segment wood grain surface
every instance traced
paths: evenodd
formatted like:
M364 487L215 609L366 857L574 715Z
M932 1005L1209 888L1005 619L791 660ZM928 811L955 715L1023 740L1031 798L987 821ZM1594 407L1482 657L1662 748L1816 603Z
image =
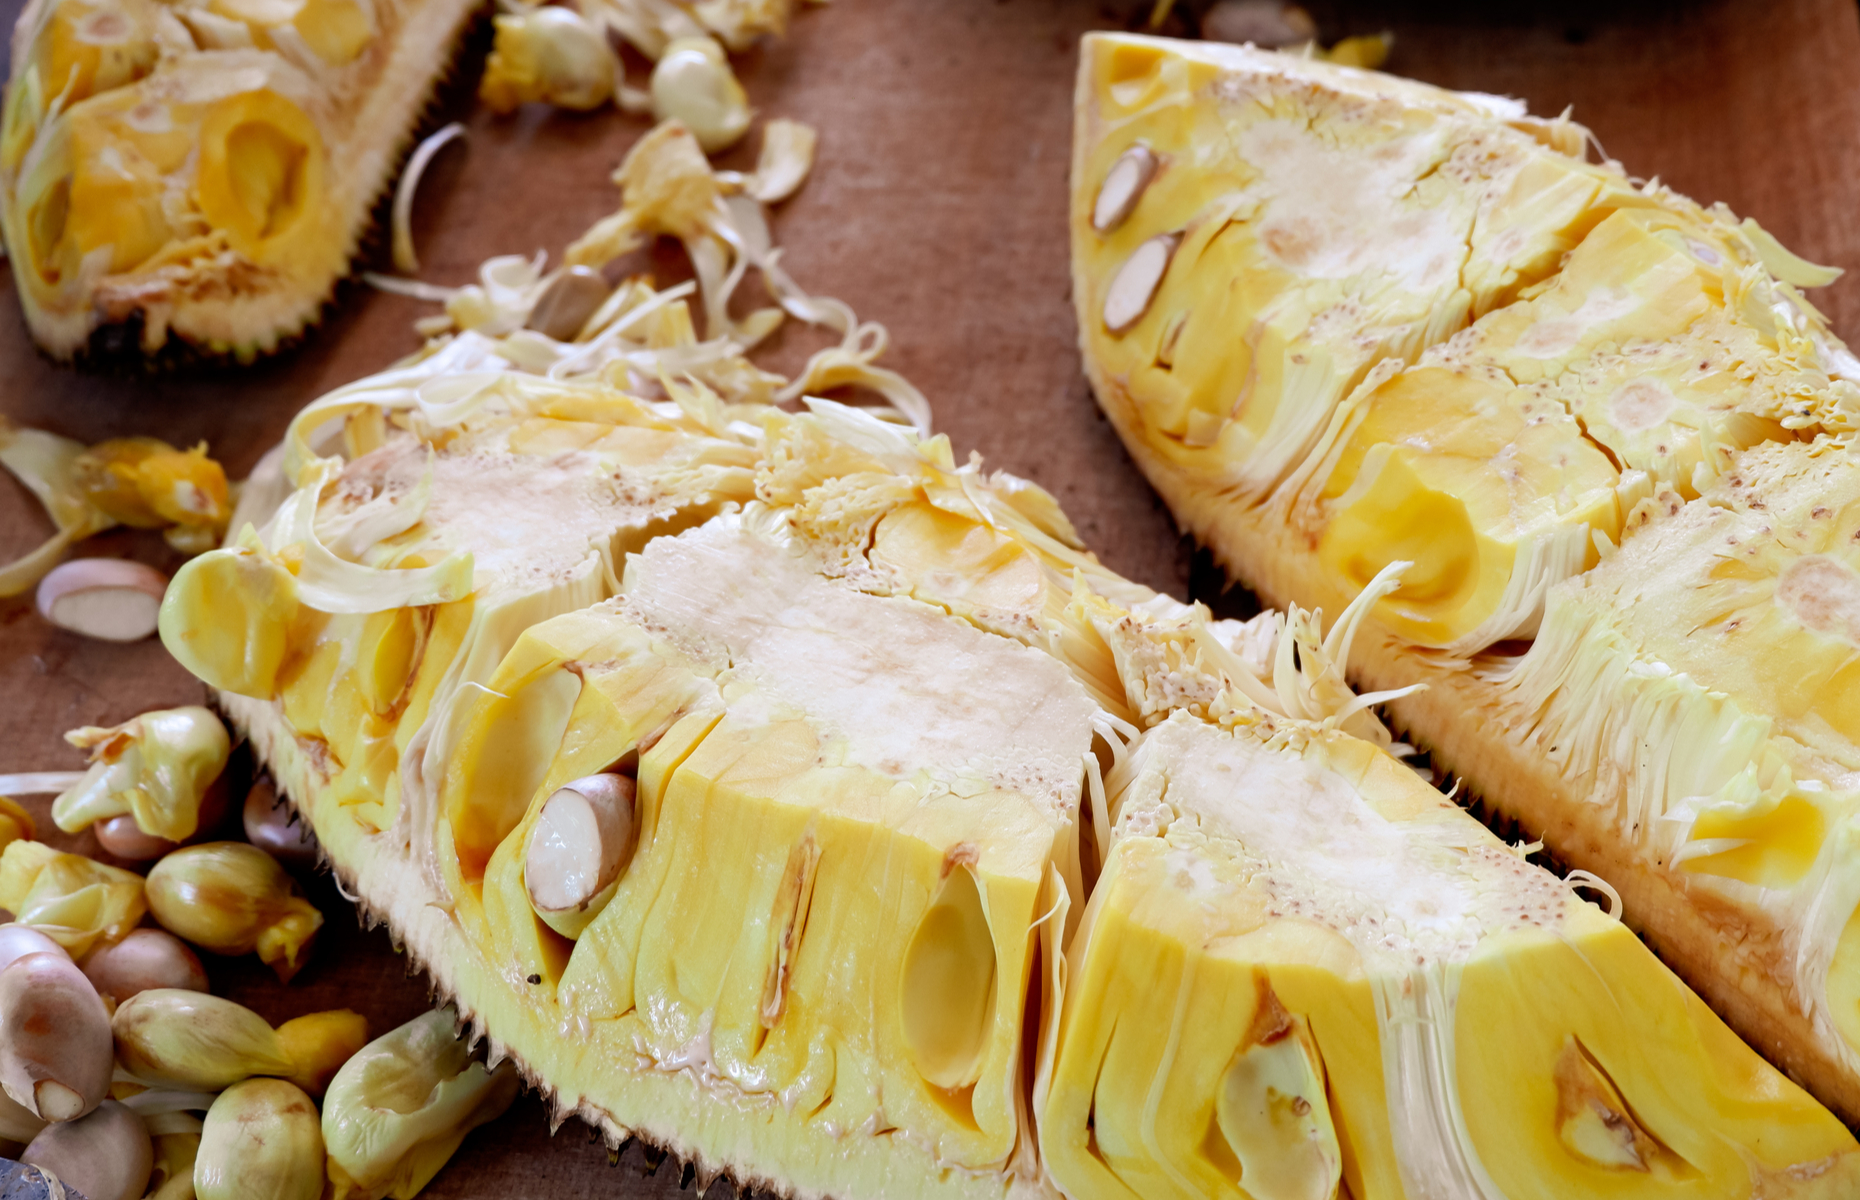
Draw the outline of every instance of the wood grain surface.
M1185 544L1096 411L1079 368L1068 291L1065 212L1072 76L1083 31L1135 26L1149 0L841 0L802 13L787 40L754 50L738 67L761 114L807 120L823 135L816 173L774 222L788 269L809 289L839 296L892 331L889 363L923 387L956 447L1047 485L1109 566L1147 584L1244 612L1246 597L1220 594L1220 579ZM1308 3L1326 39L1389 27L1397 35L1391 70L1444 85L1519 96L1541 114L1572 107L1634 175L1659 177L1703 201L1724 200L1815 261L1860 268L1860 25L1853 0L1780 0L1774 3L1622 4L1463 4L1364 5ZM10 286L0 293L0 413L83 440L148 433L185 445L204 439L237 476L252 465L302 404L415 348L410 322L431 307L346 284L321 327L297 349L253 368L154 377L104 377L56 367L33 350ZM426 280L464 283L488 254L559 249L616 204L608 172L646 125L613 112L583 117L535 109L496 119L471 99L489 37L480 28L434 114L469 124L469 144L445 152L427 178L415 219ZM126 648L85 641L45 626L25 599L0 603L0 771L75 768L81 760L58 736L75 725L118 722L146 708L198 701L203 692L153 640ZM649 1175L637 1146L616 1166L577 1122L551 1140L541 1105L529 1097L473 1137L424 1195L436 1198L657 1196L679 1189L677 1163ZM250 961L211 960L215 987L277 1021L326 1007L357 1007L380 1032L422 1011L428 996L381 931L364 933L325 879L310 886L329 919L312 965L287 988ZM0 558L22 554L50 530L26 491L0 482ZM1846 336L1860 335L1860 274L1816 297ZM155 537L116 532L83 548L175 566ZM767 361L793 368L816 341L784 334Z

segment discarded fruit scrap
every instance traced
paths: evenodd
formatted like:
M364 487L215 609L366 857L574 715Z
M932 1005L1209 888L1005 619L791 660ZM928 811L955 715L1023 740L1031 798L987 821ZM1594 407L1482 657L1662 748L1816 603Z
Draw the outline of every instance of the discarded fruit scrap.
M461 0L284 0L274 3L132 0L32 0L15 28L0 147L0 218L27 321L40 345L59 359L96 351L152 355L177 342L202 355L251 360L312 326L346 266L475 5Z
M1081 346L1100 404L1181 523L1270 601L1342 609L1395 561L1409 562L1399 589L1374 601L1354 664L1365 687L1429 684L1392 704L1393 719L1493 807L1618 889L1629 921L1741 1034L1850 1121L1860 1120L1860 870L1850 847L1860 735L1851 700L1859 580L1860 476L1851 465L1860 365L1802 293L1839 274L1794 256L1759 226L1586 158L1587 131L1565 119L1533 119L1517 103L1250 49L1121 36L1088 37L1077 89L1071 230ZM1159 268L1144 255L1161 238L1173 249Z

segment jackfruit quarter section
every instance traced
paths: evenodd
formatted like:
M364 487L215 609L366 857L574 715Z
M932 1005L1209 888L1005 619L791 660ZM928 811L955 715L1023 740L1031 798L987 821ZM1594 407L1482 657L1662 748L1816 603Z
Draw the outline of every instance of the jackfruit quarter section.
M176 338L193 352L248 361L313 325L353 252L475 5L455 0L31 0L15 25L0 147L0 214L26 318L39 345L59 359L107 346L152 355ZM92 334L121 327L122 332L95 343Z
M1820 1195L1850 1183L1853 1143L1831 1117L1733 1038L1617 924L1520 859L1378 747L1388 735L1338 678L1361 604L1327 638L1306 614L1224 625L1112 575L1079 549L1052 499L1023 481L955 465L948 445L836 406L723 426L607 388L495 370L485 341L465 334L432 354L327 396L298 417L275 480L262 470L241 499L262 526L189 563L163 603L163 638L219 695L367 909L387 923L499 1055L513 1055L565 1115L665 1146L698 1167L801 1196L1299 1196L1435 1194L1441 1180L1511 1197L1597 1180L1621 1195L1661 1195L1679 1179L1697 1195ZM1081 856L1081 791L1088 785L1102 872ZM335 423L349 461L313 454L311 434Z
M910 598L873 596L818 575L778 526L761 532L728 515L688 534L655 540L630 561L621 599L533 627L504 661L460 741L442 795L439 841L461 924L486 969L460 991L516 1056L573 1107L588 1105L684 1154L807 1195L994 1194L1040 1186L1024 1110L1028 996L1042 921L1063 920L1064 878L1077 876L1076 814L1096 706L1058 660ZM636 834L612 891L571 924L536 903L561 861L545 847L561 788L602 771L632 776Z
M814 419L765 414L777 443L806 460L764 463L751 432L713 434L674 405L642 403L600 384L563 384L491 369L482 341L465 335L437 354L333 394L299 416L282 460L296 484L265 524L188 565L165 601L163 638L210 683L286 792L308 814L337 870L502 1053L514 1055L564 1114L578 1111L615 1138L639 1134L698 1165L801 1195L1048 1195L1027 1113L1037 963L1056 964L1067 914L1081 907L1078 802L1101 708L1061 659L914 598L862 592L835 572L883 592L886 580L795 534L792 513L756 501L756 470L770 490L817 470L841 517L859 506L860 486L834 487L836 468L856 467L876 497L868 525L918 495L912 480L819 433ZM930 480L949 453L864 417L870 449L902 452ZM310 454L308 433L338 422L349 460ZM974 493L1029 498L1036 489L997 479ZM953 476L942 501L963 504ZM862 554L872 530L847 535Z
M410 860L409 845L345 817L283 710L227 698L293 796L308 797L332 858L480 1026L569 1112L579 1112L617 1135L641 1135L702 1166L799 1195L1045 1195L1026 1112L1029 994L1043 925L1062 920L1077 866L1077 804L1097 706L1059 660L912 599L869 595L818 575L779 528L725 515L693 531L652 541L629 561L621 597L533 625L453 714L431 836L437 886Z
M1833 1116L1748 1049L1625 928L1507 846L1392 757L1361 740L1316 726L1256 721L1226 729L1178 711L1145 733L1107 783L1114 820L1110 853L1073 944L1056 1054L1042 1079L1041 1144L1054 1177L1073 1198L1245 1197L1260 1200L1453 1196L1478 1198L1845 1196L1860 1179L1860 1147Z
M1538 712L1517 702L1526 677L1538 702L1598 723L1625 722L1650 674L1738 685L1772 668L1705 661L1681 648L1693 607L1721 611L1727 577L1700 580L1700 593L1591 622L1580 646L1633 665L1613 674L1555 675L1543 629L1552 595L1585 595L1584 574L1609 572L1656 518L1734 508L1747 465L1852 436L1860 366L1801 292L1839 274L1791 255L1757 224L1584 160L1587 132L1565 120L1537 121L1513 103L1244 48L1097 34L1086 41L1078 91L1071 223L1081 345L1101 405L1180 521L1270 601L1342 609L1391 563L1406 563L1400 589L1376 602L1355 663L1362 683L1378 690L1427 681L1429 691L1394 702L1394 718L1506 815L1621 889L1629 919L1742 1033L1851 1119L1860 1119L1860 1059L1849 1033L1860 1017L1829 1010L1827 963L1855 904L1824 888L1818 906L1672 858L1672 832L1690 818L1640 801L1690 784L1640 776L1647 754L1627 740L1579 750L1559 738L1532 739ZM1840 649L1799 694L1779 685L1738 694L1741 710L1757 724L1839 709ZM1844 736L1793 773L1842 796L1854 745ZM1679 577L1680 550L1657 539L1626 559L1651 580ZM1710 788L1670 796L1704 805L1724 782L1711 755ZM1589 773L1560 765L1570 752L1589 755ZM1839 729L1836 715L1810 715L1819 730ZM1766 654L1745 636L1724 650ZM1778 777L1757 764L1766 796Z

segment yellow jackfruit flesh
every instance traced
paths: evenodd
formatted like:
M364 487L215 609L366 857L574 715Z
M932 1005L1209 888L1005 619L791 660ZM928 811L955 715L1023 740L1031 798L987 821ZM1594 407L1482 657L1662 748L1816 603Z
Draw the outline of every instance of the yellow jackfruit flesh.
M223 725L211 711L197 706L145 713L115 728L84 727L67 734L67 741L91 752L92 765L80 782L53 801L53 820L65 833L79 832L100 820L129 813L143 833L179 843L196 833L202 801L225 767L232 746Z
M277 610L275 686L219 696L363 903L388 921L499 1059L514 1058L566 1114L668 1147L699 1166L819 1195L1317 1195L1457 1171L1498 1172L1518 1196L1535 1180L1617 1184L1621 1194L1755 1195L1751 1171L1805 1196L1850 1182L1855 1144L1838 1123L1726 1032L1623 928L1520 860L1384 752L1390 736L1340 680L1361 605L1326 636L1302 616L1226 624L1119 578L1092 560L1051 497L1026 482L957 464L948 442L822 400L801 416L741 403L721 425L707 410L502 368L418 379L428 404L382 414L379 380L344 394L353 461L303 460L302 485L244 546L296 582L296 606ZM1335 847L1364 869L1408 845L1421 901L1456 904L1433 926L1350 939L1263 903L1335 903L1336 882L1249 881L1248 838L1273 855L1270 839ZM532 834L558 788L607 773L631 781L633 841L584 924L562 928L536 907L525 871L573 848L535 853ZM367 1101L373 1047L339 1070L325 1103L325 1137L339 1194L389 1195L393 1170L344 1158L404 1104ZM1441 1050L1374 1006L1410 977L1461 995L1397 996L1465 1039L1458 1082L1441 1076ZM163 625L171 638L264 606L199 585ZM1216 749L1175 769L1183 812L1166 827L1141 824L1179 738ZM1278 786L1257 793L1223 756L1270 759ZM438 565L462 555L468 592L440 601ZM1501 1056L1529 1041L1518 1100ZM1184 947L1211 960L1199 984L1181 975ZM442 1016L426 1041L466 1051ZM1089 1048L1117 1029L1118 1058ZM1202 927L1237 933L1211 952ZM1567 979L1585 954L1602 975Z
M0 854L0 907L12 913L14 921L37 928L78 959L97 947L121 940L138 925L147 908L143 878L135 873L102 864L81 855L61 852L43 843L23 839L10 842Z
M363 1046L335 1075L323 1105L321 1130L334 1200L411 1200L442 1167L473 1128L500 1115L515 1098L519 1079L509 1063L492 1071L471 1059L469 1048L456 1036L452 1014L437 1009Z
M1395 723L1556 852L1619 887L1629 919L1730 1024L1850 1121L1860 1115L1860 942L1860 879L1847 848L1860 726L1851 709L1854 489L1849 457L1860 404L1860 365L1801 293L1839 274L1796 258L1756 224L1585 160L1586 130L1527 116L1518 104L1260 51L1109 34L1086 39L1077 98L1071 229L1082 348L1101 405L1180 521L1270 601L1339 609L1363 595L1374 599L1353 665L1366 689L1429 684L1392 704ZM1599 1104L1642 1104L1586 1032L1561 1077ZM1646 1164L1656 1144L1705 1169L1649 1124L1619 1151ZM1566 1142L1594 1147L1608 1133L1571 1117ZM1400 587L1379 595L1372 584L1403 562Z
M1752 1175L1783 1175L1803 1162L1831 1162L1818 1194L1842 1195L1860 1167L1838 1122L1802 1091L1771 1076L1722 1071L1714 1057L1736 1038L1626 930L1506 846L1392 758L1353 738L1255 726L1225 730L1179 713L1142 735L1109 801L1116 820L1110 856L1070 952L1064 1012L1040 1116L1042 1145L1058 1183L1073 1196L1288 1197L1375 1196L1752 1195Z
M86 351L98 329L140 323L140 351L154 355L174 338L200 353L249 360L312 326L358 242L472 7L457 0L191 0L171 5L142 0L48 0L33 5L16 29L0 147L0 214L29 326L42 347L61 359Z

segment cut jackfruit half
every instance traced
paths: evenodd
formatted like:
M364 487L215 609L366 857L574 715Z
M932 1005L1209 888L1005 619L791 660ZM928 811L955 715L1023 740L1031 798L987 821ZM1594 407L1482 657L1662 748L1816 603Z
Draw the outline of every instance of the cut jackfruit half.
M1796 258L1754 223L1584 160L1585 130L1529 118L1517 104L1254 50L1096 34L1086 41L1078 89L1071 228L1082 350L1101 405L1180 521L1272 602L1342 609L1398 561L1408 563L1400 588L1375 600L1354 662L1365 687L1430 684L1392 707L1400 726L1566 860L1610 879L1653 944L1741 1032L1850 1120L1860 1119L1860 953L1848 946L1860 885L1844 849L1857 761L1844 612L1851 564L1841 538L1860 366L1801 293L1839 274Z
M313 325L354 250L474 6L461 0L186 0L32 0L15 30L0 147L0 213L27 322L40 345L57 358L71 358L89 349L100 329L139 326L139 350L151 356L175 339L198 353L250 360Z
M182 569L164 606L163 637L209 683L367 909L384 920L474 1024L568 1115L670 1148L700 1169L806 1196L1401 1196L1472 1178L1492 1196L1535 1196L1589 1181L1610 1196L1832 1196L1853 1185L1860 1149L1836 1120L1733 1037L1616 922L1516 856L1388 754L1389 734L1340 678L1359 621L1390 575L1327 633L1303 613L1225 623L1115 576L1089 556L1051 497L1027 482L956 463L948 441L821 400L808 413L639 398L592 379L549 379L513 368L473 332L306 409L291 437L299 486L282 501L248 485L242 538ZM631 806L615 872L570 923L535 898L545 811L566 792L585 808L604 774ZM340 418L343 456L316 457L307 433Z

